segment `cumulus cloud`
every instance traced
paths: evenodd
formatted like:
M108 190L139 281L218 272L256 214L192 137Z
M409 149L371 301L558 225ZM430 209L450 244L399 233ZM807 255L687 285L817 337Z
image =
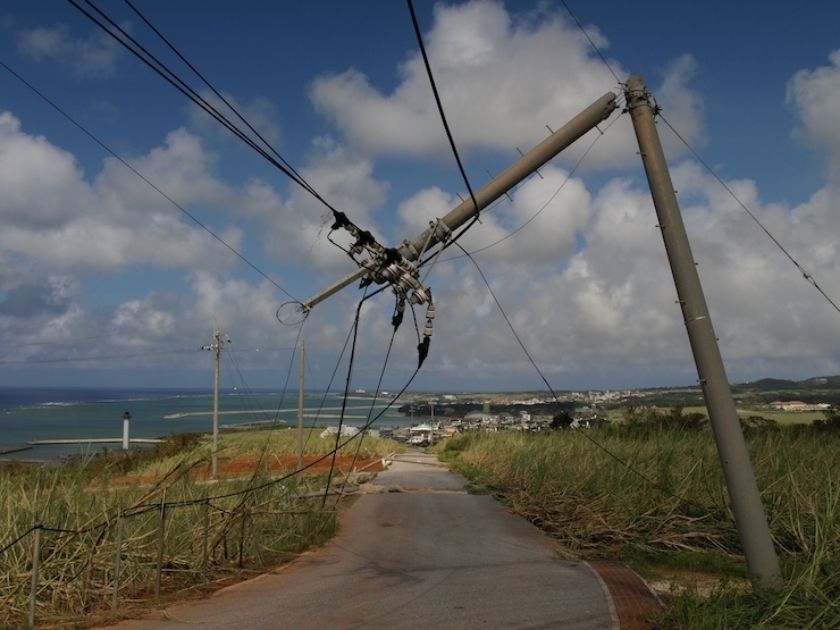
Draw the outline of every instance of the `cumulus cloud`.
M190 267L200 263L215 267L232 264L232 257L214 255L214 245L206 233L186 223L175 208L113 158L106 159L103 168L90 185L73 156L40 137L27 134L13 115L4 111L0 116L0 179L4 192L0 207L4 228L0 236L0 249L60 269L116 269L125 265L139 263L162 267ZM231 195L212 173L214 160L204 150L196 137L181 129L168 134L164 145L130 160L161 188L183 204L200 204L211 208ZM241 245L242 232L233 226L221 230L221 235L235 247Z
M327 240L326 236L333 221L331 213L317 200L299 187L292 186L287 197L266 182L256 179L247 186L241 205L242 212L253 217L258 217L264 226L263 239L265 249L275 259L313 265L322 269L347 269L352 264L346 255ZM373 220L374 211L385 202L388 184L375 178L373 172L373 163L350 150L327 139L318 139L308 165L298 171L330 204L346 213L359 226L372 231L381 238ZM348 240L344 231L333 234L333 239L346 247Z
M24 30L18 36L18 49L20 53L36 61L48 60L57 62L70 69L75 75L86 78L110 76L114 74L120 49L119 44L105 34L96 32L87 38L74 38L65 24L50 25Z
M0 262L5 273L0 273L0 338L7 340L3 347L2 356L4 360L21 361L40 354L62 344L75 344L77 339L85 336L86 314L79 302L81 291L80 285L69 276L54 273L40 276L28 265L6 257L0 251Z
M612 179L592 195L591 218L581 230L585 245L555 268L480 261L525 344L561 388L603 376L616 385L645 384L652 374L670 373L670 379L690 383L696 376L676 295L648 189L631 179ZM840 353L832 350L840 327L836 313L721 188L716 180L691 161L675 167L672 178L680 191L687 228L724 355L733 378L754 378L758 372L804 376L840 369ZM530 368L469 264L439 270L433 277L438 306L434 355L429 369L456 372L464 367L495 382L503 382L507 372L528 375ZM793 208L763 203L752 180L734 180L726 182L773 232L783 237L789 250L813 272L829 295L840 296L840 256L832 236L840 226L831 205L840 202L840 191L828 186L807 202Z
M155 294L139 299L135 299L124 302L117 307L111 320L111 338L121 345L130 346L144 346L151 342L163 340L168 342L175 330L177 319L175 315L159 307L156 303Z
M482 260L504 260L525 263L559 261L567 259L575 250L577 236L589 219L591 204L590 195L582 180L570 177L569 171L550 165L541 169L541 177L533 176L510 194L510 199L503 197L490 209L481 214L481 224L477 224L458 242L468 250L480 252ZM398 206L397 212L403 223L401 232L413 238L429 226L429 222L441 217L461 202L458 197L446 193L438 188L422 189Z
M614 81L579 30L558 11L547 9L526 15L511 15L499 1L475 0L459 5L436 4L432 29L427 35L428 50L446 112L460 149L487 149L511 152L517 145L526 149L544 138L546 123L556 129L612 87L616 89ZM374 154L445 155L448 149L421 57L415 52L399 68L400 83L388 94L376 88L357 68L317 78L311 86L311 98L316 107L339 128L350 145ZM702 128L702 110L697 96L686 87L695 65L690 57L682 57L669 67L658 95L663 106L674 111L674 117L690 141L697 140ZM615 166L636 159L629 123L623 119L587 163ZM609 42L592 26L589 31L603 49ZM613 59L612 65L622 78L628 73Z
M787 85L787 102L793 105L800 120L800 125L797 132L807 142L827 155L831 176L835 182L840 182L840 112L835 105L840 99L840 50L835 50L829 56L830 65L812 69L802 69L795 74Z

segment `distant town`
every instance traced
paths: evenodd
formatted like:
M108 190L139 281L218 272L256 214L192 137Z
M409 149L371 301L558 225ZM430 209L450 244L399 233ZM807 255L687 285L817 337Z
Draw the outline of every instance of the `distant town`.
M381 436L423 446L464 431L539 431L561 429L588 429L600 423L619 421L628 409L678 410L705 415L704 401L699 386L643 389L568 391L558 393L556 397L548 392L490 393L417 393L401 397L399 411L411 419L411 426L375 430ZM822 417L840 405L840 377L832 376L796 381L769 379L734 385L732 389L741 417L783 423L809 422ZM374 392L357 388L354 396L386 399L394 393L386 391Z

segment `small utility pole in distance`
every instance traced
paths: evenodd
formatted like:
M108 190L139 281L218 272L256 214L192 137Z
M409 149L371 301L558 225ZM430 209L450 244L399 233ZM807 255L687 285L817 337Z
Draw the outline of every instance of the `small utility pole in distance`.
M211 479L217 479L218 473L218 430L219 396L220 364L221 349L222 347L221 340L221 331L215 330L213 334L214 343L201 347L205 350L213 351L215 355L214 368L213 404L212 427L211 475Z
M654 114L645 85L637 75L627 79L625 91L627 106L630 113L663 238L712 427L749 573L756 587L775 589L782 587L782 577L763 507L715 334L657 131L654 122Z
M299 349L299 384L298 407L297 440L297 470L303 469L303 446L304 408L304 373L305 351L304 340L301 338Z

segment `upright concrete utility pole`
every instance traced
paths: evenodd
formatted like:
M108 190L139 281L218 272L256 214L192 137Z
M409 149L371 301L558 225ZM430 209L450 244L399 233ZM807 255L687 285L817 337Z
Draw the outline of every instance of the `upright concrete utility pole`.
M211 348L214 352L215 357L214 366L214 381L213 404L212 431L211 475L212 479L218 479L218 428L219 406L219 391L220 369L221 343L221 332L218 330L214 330L214 341Z
M639 76L630 76L626 84L625 94L667 253L714 435L749 572L755 586L763 588L780 588L782 580L778 562L721 356L667 166L654 121L654 112L645 86Z
M304 373L305 351L304 340L301 338L299 350L299 384L298 407L297 442L297 470L303 469L303 446L304 408Z

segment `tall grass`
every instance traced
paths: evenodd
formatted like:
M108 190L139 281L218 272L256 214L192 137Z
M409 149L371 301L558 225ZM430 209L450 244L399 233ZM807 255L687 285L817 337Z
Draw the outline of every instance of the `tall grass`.
M661 564L715 573L724 579L743 575L740 545L711 433L697 428L673 429L662 423L654 426L607 426L582 433L567 431L534 434L510 433L469 433L452 439L444 445L442 454L473 480L485 485L518 512L558 539L562 551L571 557L618 556L640 565ZM748 447L767 511L772 535L782 558L787 587L779 594L745 593L722 587L708 601L689 594L674 598L662 627L750 627L770 624L785 627L840 627L840 471L838 467L840 432L786 427L748 431ZM731 611L737 605L738 624L709 612ZM624 463L593 444L586 436L591 437Z
M210 447L202 440L175 439L154 454L112 455L56 469L0 469L0 546L38 522L47 526L41 533L41 563L37 619L64 626L79 623L81 615L106 615L112 596L119 514L122 521L120 599L123 603L147 599L154 590L157 572L160 504L165 503L165 541L161 587L164 593L263 568L328 538L334 530L334 512L309 495L323 487L323 475L294 475L274 484L265 472L210 484L196 481L191 472L207 463ZM28 605L34 532L0 555L0 627L24 627ZM294 432L284 430L223 435L224 456L234 458L287 457L294 453ZM394 451L395 443L367 438L360 449L366 458ZM112 480L128 473L154 477L152 482L141 485L113 485ZM313 436L306 450L312 454L324 454L333 447ZM342 449L352 455L358 444L354 441ZM209 526L206 547L204 543L205 519Z

